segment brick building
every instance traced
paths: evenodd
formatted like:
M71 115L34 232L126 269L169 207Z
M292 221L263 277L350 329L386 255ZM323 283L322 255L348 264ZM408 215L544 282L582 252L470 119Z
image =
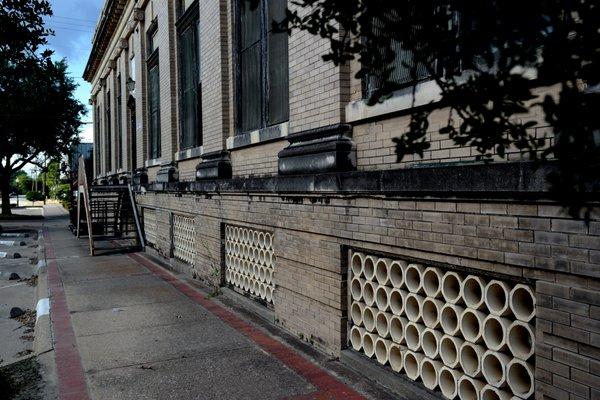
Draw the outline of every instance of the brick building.
M451 398L454 379L466 399L470 391L496 395L561 399L600 398L600 222L596 215L589 224L569 218L549 197L544 177L551 165L536 170L514 150L508 162L477 164L475 149L457 146L436 131L448 114L442 107L431 116L430 148L423 156L397 163L392 140L406 129L411 106L434 102L440 97L433 82L423 81L414 93L400 91L384 103L369 107L364 100L366 85L354 77L358 65L336 66L321 60L330 43L303 31L287 36L271 32L268 17L280 15L286 2L261 0L258 10L247 9L236 0L107 0L98 25L84 78L91 82L94 120L94 179L96 183L133 182L150 252L165 258L174 268L204 282L226 287L253 299L271 315L273 322L326 352L358 363L356 353L370 353L390 366L377 367L378 374L412 375L410 363L418 363L416 387L429 386ZM455 317L465 324L470 323L464 310L471 310L471 318L483 333L467 337L462 330L453 335L445 324L423 318L432 308L439 316L453 303L459 304ZM423 335L427 329L435 342L448 335L461 355L475 354L475 371L427 349ZM418 304L418 316L389 309L395 292L403 305ZM452 277L458 277L458 301L435 287L435 278L450 292ZM399 267L403 282L371 275L371 268L390 274ZM418 333L419 343L406 343L408 324ZM489 381L495 366L508 364L510 368L499 367L500 380L495 386ZM382 325L400 324L403 336L389 334ZM484 330L501 329L498 347ZM536 316L518 316L519 301ZM518 297L518 288L531 289L531 300ZM389 357L398 349L403 366ZM519 345L532 347L523 355L514 349ZM419 276L416 286L408 284L411 273ZM432 383L426 372L433 369L437 381ZM470 294L483 298L482 303L467 298ZM496 297L501 304L497 311L492 304ZM533 112L523 118L542 119ZM539 127L539 135L547 134L547 128Z

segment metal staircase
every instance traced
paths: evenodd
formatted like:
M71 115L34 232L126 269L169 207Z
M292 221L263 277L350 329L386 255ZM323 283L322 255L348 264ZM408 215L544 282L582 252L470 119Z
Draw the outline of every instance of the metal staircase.
M134 196L130 185L100 185L88 186L85 168L82 168L83 159L80 157L79 164L77 210L77 238L86 233L89 239L90 255L96 255L97 251L103 249L115 250L121 248L129 249L134 248L143 249L145 245ZM100 247L96 244L100 241L110 241L110 247Z

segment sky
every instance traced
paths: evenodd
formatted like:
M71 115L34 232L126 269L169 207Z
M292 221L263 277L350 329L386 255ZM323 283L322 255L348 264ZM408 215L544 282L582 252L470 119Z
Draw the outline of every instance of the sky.
M99 18L101 10L105 0L49 0L53 11L53 16L43 18L46 26L54 31L54 36L49 36L47 47L55 52L53 56L56 60L66 59L68 64L68 73L78 85L76 92L76 98L88 108L88 114L83 117L84 123L80 131L80 138L82 142L92 142L93 136L93 129L91 108L89 102L91 86L82 77L92 46L92 40L96 24ZM28 164L23 169L30 174L34 174L37 169L34 165Z
M92 121L91 109L88 103L90 96L90 86L82 77L91 49L91 44L94 30L102 8L104 0L50 0L54 16L44 18L46 26L54 31L55 35L48 38L48 47L55 51L54 58L58 60L63 58L67 60L70 75L79 86L76 92L77 99L88 107L88 113L82 120L88 123ZM80 135L82 142L91 142L93 137L93 124L89 123L83 125Z

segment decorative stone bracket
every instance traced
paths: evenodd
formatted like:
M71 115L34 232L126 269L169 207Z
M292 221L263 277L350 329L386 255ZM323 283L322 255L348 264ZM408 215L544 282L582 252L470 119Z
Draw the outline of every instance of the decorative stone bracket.
M171 163L161 165L161 167L157 173L156 180L157 183L171 183L179 181L179 173L176 164L171 162Z
M278 170L280 175L295 175L334 172L341 172L352 171L356 169L356 146L348 135L352 132L352 126L345 124L337 124L289 135L288 140L291 144L278 154Z
M202 160L196 167L196 181L215 179L230 179L232 176L232 169L229 151L217 151L208 153L202 155Z

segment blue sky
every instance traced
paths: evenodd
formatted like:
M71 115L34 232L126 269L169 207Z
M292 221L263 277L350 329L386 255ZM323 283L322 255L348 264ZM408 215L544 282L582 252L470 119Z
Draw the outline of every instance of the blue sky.
M76 95L81 102L87 106L90 95L90 85L81 78L91 49L91 43L96 23L100 15L104 0L50 0L54 16L45 18L46 26L54 30L56 35L48 38L48 47L54 51L56 59L66 58L69 66L69 74L79 85ZM82 141L92 141L92 124L87 124L82 127L81 135ZM83 119L87 122L91 122L93 116L89 113Z

